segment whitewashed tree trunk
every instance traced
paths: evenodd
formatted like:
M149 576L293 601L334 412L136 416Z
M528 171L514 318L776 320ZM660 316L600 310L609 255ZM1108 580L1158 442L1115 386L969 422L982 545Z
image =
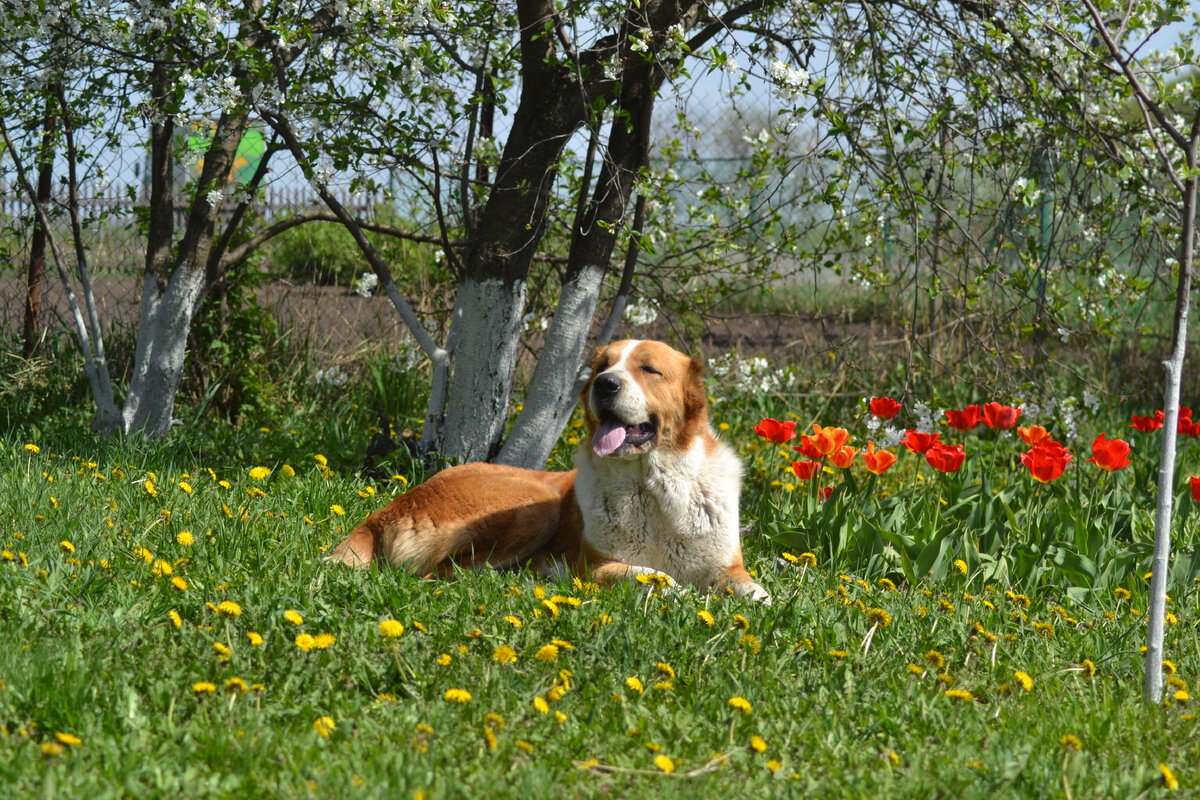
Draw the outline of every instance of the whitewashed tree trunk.
M1164 423L1158 480L1158 494L1155 519L1155 533L1149 606L1144 696L1147 702L1156 704L1161 701L1163 689L1162 666L1166 593L1170 554L1172 507L1174 498L1177 431L1181 381L1185 354L1194 250L1197 192L1197 178L1193 172L1196 160L1194 139L1188 159L1189 177L1184 184L1182 237L1179 262L1179 276L1170 356L1164 363L1166 378L1164 397Z
M171 429L174 401L184 366L188 336L192 319L204 295L206 287L204 269L185 265L174 270L168 283L161 288L152 276L147 276L143 293L136 349L130 382L122 412L122 432L127 433L138 431L153 437L165 435Z
M554 445L569 419L576 402L576 385L580 362L585 348L607 263L584 271L576 281L564 284L554 316L536 366L523 409L508 436L497 460L501 463L530 468L543 468Z
M495 455L504 431L519 347L526 292L525 280L507 281L497 278L477 279L463 278L458 285L452 328L454 369L452 385L444 416L441 451L445 455L463 462L487 460Z

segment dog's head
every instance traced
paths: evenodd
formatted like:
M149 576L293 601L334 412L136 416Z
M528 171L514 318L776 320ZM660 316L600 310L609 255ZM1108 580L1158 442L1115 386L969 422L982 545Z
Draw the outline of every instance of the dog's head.
M597 456L635 457L660 447L675 452L686 450L697 437L707 430L707 406L700 362L677 351L664 343L653 341L625 340L597 348L590 359L591 375L581 394L592 452Z

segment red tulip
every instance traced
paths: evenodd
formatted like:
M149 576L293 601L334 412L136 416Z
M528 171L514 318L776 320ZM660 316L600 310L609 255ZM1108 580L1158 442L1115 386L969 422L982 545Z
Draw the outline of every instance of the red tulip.
M1178 430L1179 434L1192 438L1196 438L1200 437L1200 423L1194 422L1190 417L1185 419L1181 417L1178 422Z
M830 455L830 462L836 467L842 469L846 469L850 467L858 450L848 446L844 446Z
M939 471L945 473L957 472L965 461L965 450L962 445L948 445L937 441L924 453L929 464Z
M1093 457L1086 460L1097 465L1100 469L1111 472L1121 470L1130 464L1129 454L1131 449L1129 443L1121 439L1107 440L1105 434L1101 433L1094 441L1092 447Z
M877 418L883 420L889 420L895 417L903 407L901 403L889 397L872 397L869 403L871 414Z
M1043 440L1050 438L1050 434L1047 429L1039 425L1033 425L1028 427L1018 427L1017 432L1020 437L1027 445L1032 446Z
M815 461L801 461L792 463L792 470L800 481L809 481L820 470L820 464Z
M908 449L912 452L918 454L925 454L934 444L939 443L940 433L924 433L914 430L907 430L905 438L901 442Z
M792 446L792 449L803 454L807 459L818 460L825 456L814 444L812 437L805 435L801 435L801 446Z
M1021 456L1022 463L1026 465L1033 477L1040 482L1047 483L1056 479L1062 475L1067 465L1072 459L1072 455L1058 442L1051 440L1043 440Z
M950 425L959 430L965 431L973 429L978 425L982 413L979 405L972 404L961 410L946 410L945 415Z
M861 457L868 471L876 475L881 475L889 469L897 460L896 456L892 452L885 450L876 452L874 442L868 442L866 450L861 453Z
M822 502L828 501L834 491L834 487L828 486L829 487L824 487L819 490L818 495L819 500Z
M1163 427L1164 413L1160 410L1156 410L1153 416L1141 416L1133 415L1131 418L1131 423L1130 427L1144 433L1157 430Z
M983 417L989 428L1003 430L1011 429L1015 425L1022 412L1021 409L992 402L983 404Z
M1190 479L1190 487L1192 496L1194 501L1200 502L1200 477L1196 476L1192 476Z
M764 418L755 426L754 431L758 436L778 444L794 439L796 423L792 421L784 422L771 418Z

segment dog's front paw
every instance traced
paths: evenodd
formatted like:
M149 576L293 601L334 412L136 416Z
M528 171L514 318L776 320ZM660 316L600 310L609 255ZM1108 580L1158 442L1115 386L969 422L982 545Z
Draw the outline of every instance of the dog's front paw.
M772 605L772 599L768 592L758 583L751 581L734 587L735 594L740 597L747 597L757 602L763 603L765 605Z

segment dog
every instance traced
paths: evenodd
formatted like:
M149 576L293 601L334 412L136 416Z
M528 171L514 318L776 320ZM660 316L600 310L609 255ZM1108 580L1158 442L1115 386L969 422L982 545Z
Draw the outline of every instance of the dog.
M701 363L659 341L625 340L597 348L590 359L590 377L580 393L588 436L575 456L575 471L549 472L482 463L451 467L397 498L353 529L326 559L362 568L377 560L421 574L448 576L457 568L530 566L545 577L561 577L566 570L600 585L651 580L675 587L723 590L768 603L771 597L745 570L740 543L739 504L742 464L733 450L717 438L709 423Z

